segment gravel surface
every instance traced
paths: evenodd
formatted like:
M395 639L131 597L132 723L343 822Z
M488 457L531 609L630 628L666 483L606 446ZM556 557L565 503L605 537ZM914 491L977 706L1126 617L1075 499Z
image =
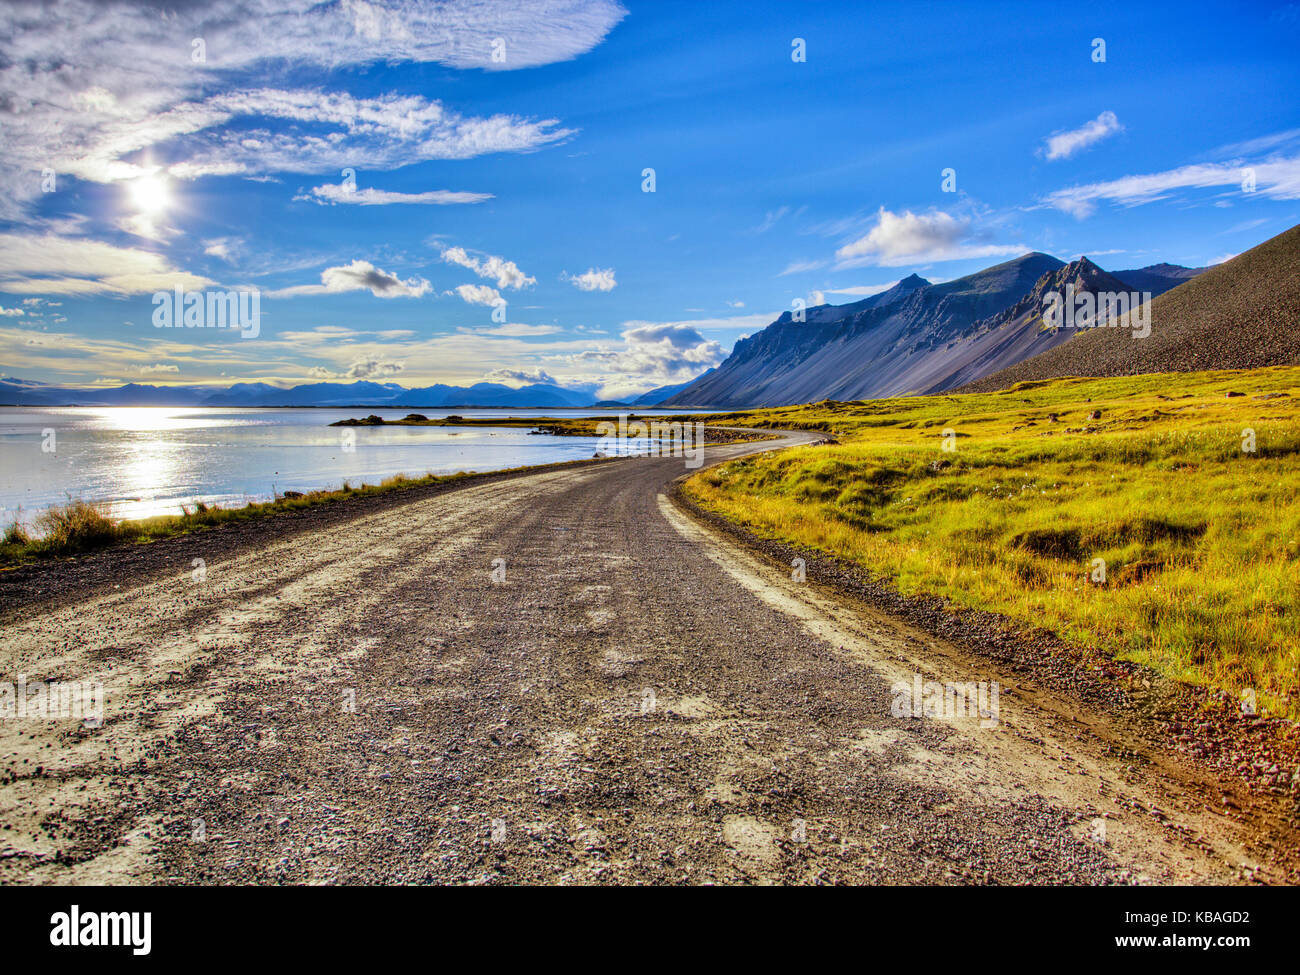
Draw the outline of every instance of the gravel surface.
M336 505L301 517L175 540L59 566L16 576L0 634L0 672L34 679L101 679L109 697L101 729L71 721L0 721L0 883L1197 883L1284 879L1268 834L1241 807L1221 808L1208 779L1131 758L1144 744L1119 725L907 621L820 585L704 526L670 501L681 458L617 460L486 478L438 492ZM995 728L968 717L894 717L892 683L918 675L934 681L1000 681L1002 704ZM710 448L708 464L819 437L792 433L779 441ZM206 579L192 578L193 558L205 558Z

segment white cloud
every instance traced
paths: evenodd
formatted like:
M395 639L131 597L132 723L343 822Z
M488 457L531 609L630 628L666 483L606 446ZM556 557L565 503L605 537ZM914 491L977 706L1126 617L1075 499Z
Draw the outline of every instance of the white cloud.
M403 372L405 364L399 361L385 361L375 358L363 358L351 362L346 368L334 369L320 366L312 367L308 372L312 378L329 381L340 380L365 380L372 381L391 377Z
M175 228L166 226L161 224L148 214L141 213L122 216L115 221L115 225L119 230L132 235L158 241L165 241L177 236L180 232Z
M515 386L519 386L535 384L559 385L558 381L543 369L537 368L530 370L496 369L486 374L484 381Z
M570 357L570 364L594 369L600 378L600 399L621 399L663 385L683 382L720 363L727 355L718 341L705 338L695 322L652 322L630 321L625 323L621 335L622 347L604 344L580 352ZM729 324L741 324L739 319Z
M354 380L383 378L393 376L403 371L404 363L397 361L383 361L373 358L368 358L353 362L345 374L346 378Z
M487 328L463 330L481 334L517 337L528 336L540 336L558 333L562 331L561 327L549 325L533 325L515 322L511 322Z
M617 285L614 268L605 269L591 268L579 275L569 275L563 271L560 279L568 281L581 290L588 292L600 291L605 292L612 291Z
M386 298L423 296L431 290L431 284L426 280L416 277L404 281L395 274L382 270L365 260L354 260L351 264L327 268L321 275L321 284L295 286L270 292L271 297L292 297L306 295L334 294L353 291L368 290L377 297Z
M352 189L339 184L325 184L311 188L309 195L297 196L295 200L307 200L321 204L350 204L366 206L400 204L448 205L479 203L493 198L493 194L439 190L413 194L379 190L374 188Z
M457 286L454 290L466 303L493 306L504 300L497 290L487 285L464 284Z
M204 254L218 258L229 263L233 263L239 246L238 242L231 238L219 238L202 242L205 244Z
M1047 139L1041 152L1050 160L1066 159L1087 148L1123 130L1115 113L1109 110L1103 112L1095 119L1076 129L1056 133Z
M445 262L459 265L474 271L479 277L495 281L497 288L518 290L536 284L536 279L527 275L513 262L497 256L488 255L483 259L471 255L462 247L451 247L442 251L442 258Z
M943 211L933 210L919 215L909 211L897 214L880 207L874 227L865 235L841 247L836 251L837 269L874 265L889 267L919 263L1013 255L1025 252L1024 245L1000 245L981 243L969 219L959 219Z
M62 237L50 234L0 234L0 291L15 294L62 294L66 295L141 294L178 287L197 290L213 283L207 278L178 270L159 254L134 248L125 248L90 239Z
M1131 207L1169 198L1179 190L1224 188L1240 193L1248 170L1253 171L1257 194L1273 199L1300 199L1300 157L1289 157L1248 164L1241 160L1225 163L1193 164L1162 172L1124 177L1115 180L1072 187L1056 191L1044 198L1043 203L1081 219L1094 212L1099 201L1108 201Z
M179 373L179 367L173 364L156 363L151 365L145 366L139 369L140 373L145 375L168 374L172 374Z
M900 281L896 280L882 284L862 286L854 286L838 289L827 289L832 294L859 297L867 297L882 293L897 285Z
M0 317L23 317L27 313L21 308L5 308L0 305Z
M737 309L741 309L745 307L745 303L740 300L729 300L725 302L729 307Z
M825 260L800 260L789 263L777 276L784 276L792 274L807 272L824 268L830 263Z
M248 90L247 79L266 61L292 66L308 87L331 71L380 63L435 62L461 69L514 70L572 59L599 44L626 13L615 0L484 0L456 5L420 0L380 5L359 0L223 0L165 5L114 0L63 0L59 4L0 4L0 104L5 105L5 160L15 171L37 174L15 182L0 200L0 219L17 219L40 193L41 170L102 182L127 179L149 170L137 154L166 144L167 169L182 179L211 174L324 173L365 159L376 170L432 159L461 159L499 151L527 151L571 135L553 119L525 119L509 115L469 118L419 96L382 95L368 99L309 87L296 91ZM203 40L206 58L195 62L191 39ZM492 59L496 39L504 40L505 59ZM275 132L258 126L258 119L277 119Z

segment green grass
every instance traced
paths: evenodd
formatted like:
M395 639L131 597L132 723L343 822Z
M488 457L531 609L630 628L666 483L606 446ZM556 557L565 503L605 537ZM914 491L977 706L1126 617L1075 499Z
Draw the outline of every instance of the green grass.
M749 458L700 473L686 487L696 502L767 537L807 546L862 564L906 594L929 593L1053 630L1066 639L1146 664L1177 679L1237 692L1250 687L1272 713L1300 716L1300 367L1247 371L1024 383L999 393L823 403L710 417L709 422L826 431L840 443ZM1254 430L1256 452L1242 450L1245 429ZM1105 581L1094 581L1098 558L1105 563Z

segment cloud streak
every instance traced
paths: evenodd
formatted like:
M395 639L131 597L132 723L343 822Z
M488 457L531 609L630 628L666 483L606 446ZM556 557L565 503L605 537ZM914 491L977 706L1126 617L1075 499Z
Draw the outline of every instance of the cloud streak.
M1300 156L1247 164L1243 161L1193 164L1161 172L1127 176L1114 180L1071 187L1053 192L1043 199L1044 204L1079 218L1091 215L1101 201L1129 207L1171 198L1181 191L1201 189L1232 189L1239 193L1256 192L1263 196L1279 200L1300 199ZM1255 189L1247 192L1244 186L1248 177L1253 177Z
M1048 160L1067 159L1109 137L1124 130L1114 111L1104 111L1096 118L1075 129L1059 132L1046 139L1042 152Z
M365 206L380 206L397 204L438 205L473 204L492 199L493 194L470 192L438 190L412 194L368 188L357 189L338 184L326 184L312 188L309 193L294 198L321 204L349 204Z

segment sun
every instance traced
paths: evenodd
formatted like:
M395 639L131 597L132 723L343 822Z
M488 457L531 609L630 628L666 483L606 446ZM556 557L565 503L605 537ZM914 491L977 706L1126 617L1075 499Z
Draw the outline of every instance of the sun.
M166 178L158 175L146 175L131 181L128 188L131 201L138 211L153 214L160 213L168 207L171 201L170 189Z

